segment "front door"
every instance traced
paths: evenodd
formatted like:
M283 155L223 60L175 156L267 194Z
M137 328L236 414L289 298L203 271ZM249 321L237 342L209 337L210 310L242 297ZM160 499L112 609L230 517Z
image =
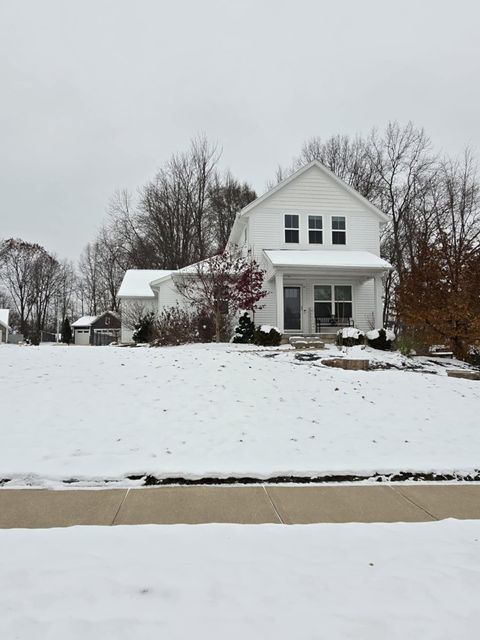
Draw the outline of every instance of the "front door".
M297 286L284 287L284 329L287 331L301 331L301 288Z

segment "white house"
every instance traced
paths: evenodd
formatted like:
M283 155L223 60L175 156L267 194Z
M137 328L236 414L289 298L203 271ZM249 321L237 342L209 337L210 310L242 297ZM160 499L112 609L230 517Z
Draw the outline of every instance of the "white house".
M121 341L126 343L131 342L133 333L132 320L139 315L139 312L158 311L161 306L172 306L177 300L176 294L169 305L162 296L162 304L160 305L158 293L158 289L154 290L151 285L151 283L170 277L173 271L168 270L139 270L131 269L126 272L118 292L118 296L122 303L122 312Z
M256 323L274 325L287 334L305 334L328 333L342 326L353 325L363 330L382 325L382 277L391 267L380 255L380 235L382 228L388 221L387 216L317 161L312 161L244 208L236 218L228 243L253 256L266 271L264 287L268 292L263 309L256 312ZM175 278L180 272L173 271L148 281L150 305L159 310L177 303L185 304L175 287ZM131 278L131 272L127 272L125 279Z
M9 309L0 309L0 343L4 342L7 343L9 334L9 313L10 313Z

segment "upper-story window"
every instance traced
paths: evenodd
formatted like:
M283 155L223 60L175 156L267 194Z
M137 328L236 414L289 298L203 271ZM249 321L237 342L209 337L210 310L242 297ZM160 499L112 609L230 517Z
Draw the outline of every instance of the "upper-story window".
M332 245L346 245L346 218L343 216L332 216Z
M299 214L285 214L284 219L284 225L285 243L299 243Z
M308 216L309 232L309 244L323 244L323 220L322 216L310 215Z

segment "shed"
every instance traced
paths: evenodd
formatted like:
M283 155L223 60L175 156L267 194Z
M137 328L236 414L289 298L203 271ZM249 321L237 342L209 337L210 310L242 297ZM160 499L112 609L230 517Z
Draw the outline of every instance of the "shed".
M97 316L84 316L80 318L71 325L74 332L74 343L77 345L92 345L97 346L106 345L119 340L120 336L121 323L119 315L115 312L111 311L106 311Z

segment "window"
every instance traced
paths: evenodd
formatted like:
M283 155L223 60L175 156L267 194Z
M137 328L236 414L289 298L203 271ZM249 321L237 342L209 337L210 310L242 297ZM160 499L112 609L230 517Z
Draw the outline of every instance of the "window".
M352 318L352 286L335 286L334 289L335 298L334 302L335 312L335 317L339 319L346 320Z
M330 320L342 323L351 319L353 315L352 288L350 285L316 285L314 288L314 304L315 318L323 320L322 325L325 321Z
M346 245L346 218L343 216L332 216L332 245Z
M299 215L295 214L285 214L284 218L285 228L285 243L299 243Z
M105 318L105 326L109 326L110 324L110 318L111 317L107 316Z
M314 304L315 318L330 319L332 316L332 289L331 285L314 286Z
M323 244L323 220L322 216L308 216L309 228L309 244Z

